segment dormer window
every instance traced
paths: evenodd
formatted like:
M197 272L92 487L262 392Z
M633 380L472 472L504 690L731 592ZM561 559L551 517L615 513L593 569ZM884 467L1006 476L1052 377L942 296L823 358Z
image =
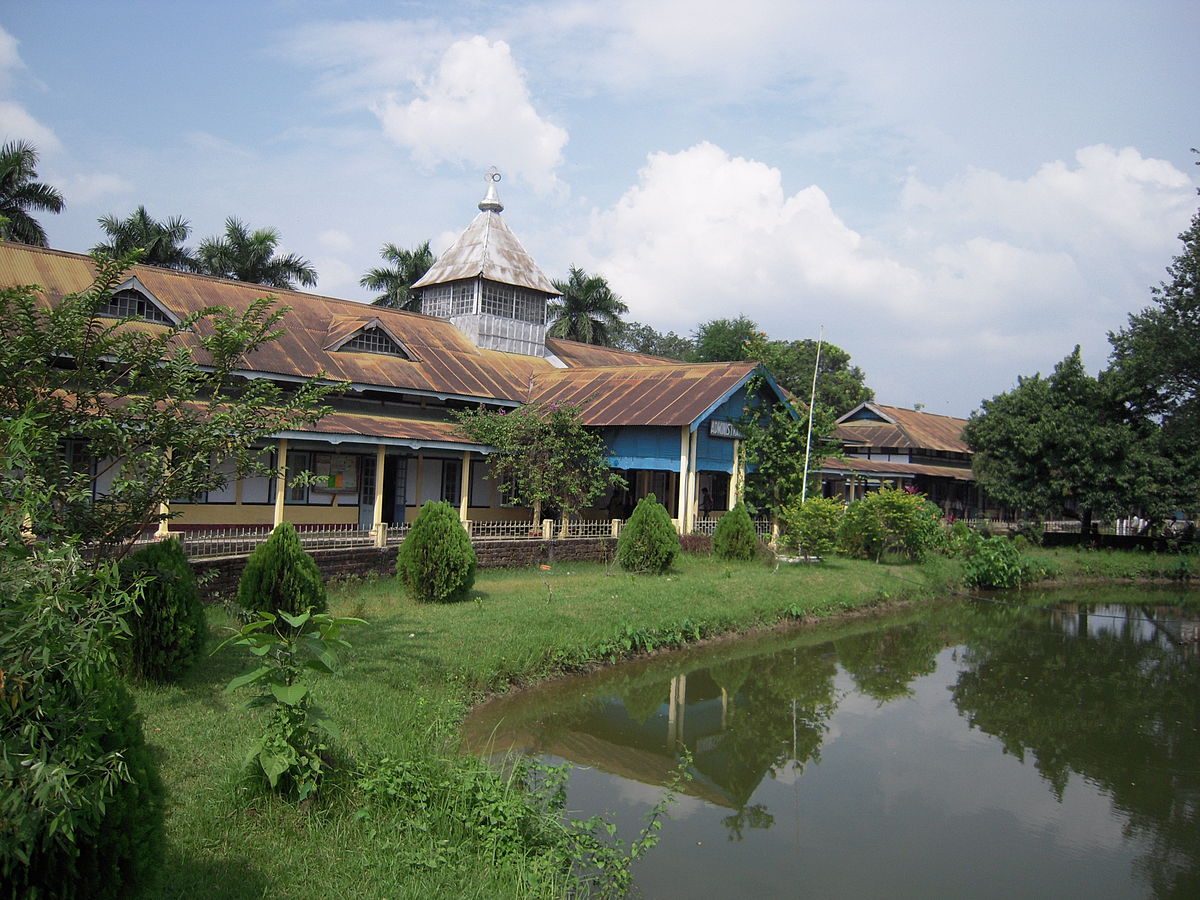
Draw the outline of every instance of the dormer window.
M168 326L178 324L178 319L173 316L146 291L127 284L118 288L112 295L110 301L99 306L96 311L97 315L124 319L129 318Z
M415 355L408 350L396 335L377 317L354 316L350 317L338 316L331 320L324 349L336 352L342 351L363 352L389 356L405 360L416 360Z
M394 356L406 359L411 359L398 342L394 340L385 332L377 328L368 326L341 345L338 349L342 351L359 351Z

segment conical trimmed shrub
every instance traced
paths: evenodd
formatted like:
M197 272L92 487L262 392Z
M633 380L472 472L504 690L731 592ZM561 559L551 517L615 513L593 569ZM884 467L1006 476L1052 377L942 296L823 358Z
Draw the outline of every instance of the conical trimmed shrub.
M421 602L444 602L463 599L474 585L477 560L471 541L458 517L457 511L448 503L427 501L400 547L397 557L396 567L399 578L413 597Z
M238 586L238 603L248 610L258 612L285 612L297 616L310 608L315 612L324 612L327 607L326 587L316 562L303 548L294 527L285 522L277 526L265 542L253 551L248 559Z
M680 539L667 511L657 500L653 493L640 500L620 533L617 546L617 560L621 567L628 571L661 574L670 567L680 549Z
M122 567L123 577L127 584L137 578L144 578L140 609L130 616L131 637L126 646L126 667L133 675L159 682L177 681L202 653L207 630L207 624L196 578L179 541L173 538L149 545L132 555Z
M743 502L738 502L735 507L722 515L714 530L713 543L714 554L720 559L749 561L755 558L759 541L752 521Z

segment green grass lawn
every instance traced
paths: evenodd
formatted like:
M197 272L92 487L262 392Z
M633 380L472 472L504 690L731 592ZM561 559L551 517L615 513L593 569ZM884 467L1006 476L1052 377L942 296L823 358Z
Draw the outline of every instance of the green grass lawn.
M549 570L483 570L469 601L448 605L419 605L405 597L393 578L356 581L331 585L331 613L366 618L370 624L346 630L353 645L340 676L313 676L317 699L340 727L339 774L328 780L318 800L306 808L264 793L242 775L242 761L261 727L263 712L244 708L247 695L223 693L228 680L251 667L248 653L229 646L206 658L179 686L135 688L148 740L159 754L169 794L166 870L152 897L517 897L561 895L565 883L534 854L500 857L480 829L453 825L455 803L480 803L456 796L460 783L476 783L482 764L459 757L459 726L470 703L509 686L643 652L734 631L763 628L801 617L824 617L875 603L937 596L959 579L959 564L940 558L921 565L891 566L836 558L815 566L723 563L708 557L682 556L667 576L635 576L600 564L560 564ZM384 758L421 764L420 799L396 807L371 803L353 777L354 768ZM1146 554L1096 555L1056 550L1044 556L1063 575L1076 578L1104 568L1118 578L1134 573L1154 575L1178 563ZM215 645L234 623L224 610L213 607L209 616Z

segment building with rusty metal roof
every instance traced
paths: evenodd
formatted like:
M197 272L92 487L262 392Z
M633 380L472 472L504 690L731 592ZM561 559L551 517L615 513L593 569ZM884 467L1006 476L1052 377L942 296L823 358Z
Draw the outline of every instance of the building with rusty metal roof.
M966 423L964 419L879 404L869 401L859 405L839 418L835 425L835 437L842 449L843 457L823 459L821 467L825 493L851 501L864 492L885 485L909 487L924 494L948 515L966 516L978 512L985 504L971 471L971 452L961 436Z
M327 416L305 429L276 434L264 451L274 466L321 476L308 486L250 478L173 508L172 527L291 523L325 523L374 528L412 518L425 500L446 500L458 505L464 521L519 519L521 512L506 507L488 476L487 449L466 439L457 429L450 412L470 406L513 407L533 402L578 405L585 424L601 429L610 449L609 464L623 472L629 487L603 498L589 516L621 519L639 497L654 492L686 531L701 513L699 497L706 492L713 510L729 507L737 498L740 438L734 425L748 405L783 401L771 378L750 381L759 368L754 362L693 364L546 337L546 305L558 292L504 223L493 175L477 216L413 288L420 292L421 314L149 266L133 266L112 296L111 315L132 318L138 328L165 328L214 305L242 311L268 293L285 309L279 338L249 353L238 375L288 382L320 377L348 385ZM0 241L0 286L39 285L46 304L89 288L97 268L88 256ZM197 339L209 325L201 318L194 332L178 336L203 362ZM104 493L106 475L98 477L96 490Z

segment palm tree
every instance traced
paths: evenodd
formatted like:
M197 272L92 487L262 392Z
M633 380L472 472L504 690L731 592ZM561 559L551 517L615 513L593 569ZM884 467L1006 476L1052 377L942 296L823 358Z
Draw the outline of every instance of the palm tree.
M426 241L412 250L404 250L391 243L384 243L379 255L392 266L370 269L360 280L360 285L374 291L383 291L381 295L375 298L371 303L392 308L419 311L419 299L411 293L411 286L425 274L434 263L434 257L430 248L430 240Z
M61 194L55 188L35 180L37 176L38 151L30 144L20 140L5 142L0 148L0 218L5 220L0 227L0 237L6 240L39 246L47 246L47 236L39 222L30 215L30 211L61 212L64 202Z
M279 231L272 227L260 228L251 232L246 224L234 217L229 217L226 222L224 235L207 238L199 245L200 270L205 274L286 289L295 289L294 281L306 286L314 286L317 282L317 273L308 260L295 254L276 256L275 249L280 239Z
M108 214L97 221L110 240L92 247L90 252L103 254L115 258L123 257L134 250L143 250L140 263L185 271L198 271L201 262L184 244L191 231L189 222L178 216L159 222L150 217L144 206L140 206L124 220Z
M625 326L620 316L628 312L628 307L610 288L603 276L591 275L572 265L567 281L555 281L554 286L563 296L547 305L551 321L547 335L603 346L613 346Z

